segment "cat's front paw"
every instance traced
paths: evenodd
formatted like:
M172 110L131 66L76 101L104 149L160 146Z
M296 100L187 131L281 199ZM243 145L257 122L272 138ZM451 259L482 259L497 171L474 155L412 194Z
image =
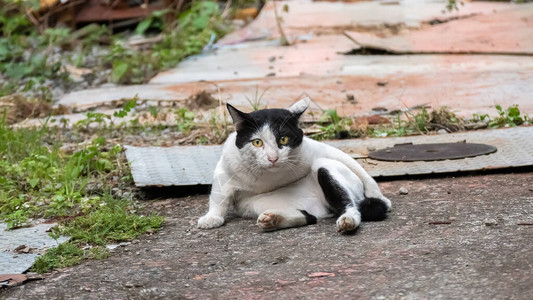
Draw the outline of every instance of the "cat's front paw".
M263 213L258 217L257 221L257 225L264 230L273 230L278 228L282 218L281 216L273 213L269 213L265 212L267 213Z
M198 220L198 225L197 227L201 229L209 229L219 227L223 225L224 223L224 218L219 216L207 215L205 215Z

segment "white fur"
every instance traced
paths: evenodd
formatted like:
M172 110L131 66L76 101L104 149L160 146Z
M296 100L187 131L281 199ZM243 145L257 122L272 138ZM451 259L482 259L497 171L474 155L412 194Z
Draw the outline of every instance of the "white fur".
M317 172L319 168L326 168L331 176L340 184L345 187L354 205L366 197L382 199L390 210L391 202L382 195L377 184L357 162L341 150L305 137L299 147L292 149L288 147L278 148L276 138L267 126L263 126L253 138L260 138L264 143L262 147L256 147L249 143L239 150L235 145L236 133L231 134L224 145L222 156L215 169L212 190L207 214L199 219L197 227L205 229L219 227L224 223L224 216L232 203L242 217L258 217L258 225L265 230L272 229L305 225L305 219L299 210L304 210L318 218L331 217L324 194L317 180ZM344 214L337 220L337 230L348 231L356 228L361 223L361 216L357 210L348 208ZM308 104L303 100L288 109L296 108L304 111ZM278 157L278 161L273 166L268 157Z

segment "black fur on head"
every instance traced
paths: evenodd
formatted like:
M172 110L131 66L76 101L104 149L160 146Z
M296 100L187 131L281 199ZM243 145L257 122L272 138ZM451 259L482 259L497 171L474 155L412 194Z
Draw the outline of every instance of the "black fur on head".
M303 132L298 126L299 119L305 110L306 108L297 110L283 109L265 109L247 113L238 110L230 104L227 104L227 108L233 120L235 128L237 132L236 142L236 146L240 149L247 143L251 142L251 136L265 125L269 125L278 140L283 136L289 137L289 142L285 146L295 148L301 144L303 137ZM282 149L282 145L278 143L278 147Z

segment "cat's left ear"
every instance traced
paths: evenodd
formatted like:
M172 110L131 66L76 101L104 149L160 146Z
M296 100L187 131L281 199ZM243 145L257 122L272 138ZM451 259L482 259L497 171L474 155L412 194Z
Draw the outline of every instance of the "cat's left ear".
M298 118L303 114L308 107L310 103L310 99L309 97L305 97L292 105L287 109L289 111Z

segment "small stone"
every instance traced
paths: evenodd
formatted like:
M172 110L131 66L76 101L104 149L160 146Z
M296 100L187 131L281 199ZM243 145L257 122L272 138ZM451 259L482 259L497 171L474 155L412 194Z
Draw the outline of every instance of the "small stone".
M376 149L376 147L374 146L368 146L367 149L369 151L375 151Z
M377 85L383 87L387 85L389 83L385 81L379 81L378 80Z
M272 77L276 76L276 73L275 73L271 72L273 73L269 73L265 76L268 77Z
M440 129L436 132L441 135L444 134L448 134L448 131L444 129Z
M355 101L355 98L353 94L347 94L346 96L348 101Z
M486 219L484 221L485 226L495 226L499 223L494 219L490 218Z
M400 195L407 195L409 193L407 188L403 187L400 187L399 191Z
M127 284L126 282L124 286L127 288L131 288L135 286L131 283L129 282L127 282Z
M269 62L274 62L276 59L276 57L274 56L272 56L268 58Z

